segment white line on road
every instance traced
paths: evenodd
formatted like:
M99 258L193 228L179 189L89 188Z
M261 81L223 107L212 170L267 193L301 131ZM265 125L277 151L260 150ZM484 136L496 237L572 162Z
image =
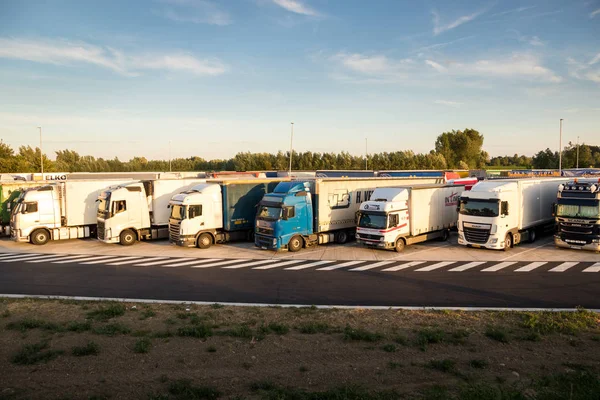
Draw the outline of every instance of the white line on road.
M112 262L106 265L114 266L118 266L121 265L132 264L140 261L145 258L143 257L135 256L137 257L128 257L121 259L125 261L113 262L115 263Z
M316 271L327 271L334 270L358 264L364 262L362 261L349 261L342 263L316 269L318 270Z
M3 257L0 261L8 260L11 259L15 258L17 259L31 256L40 255L42 254L25 253L25 254L12 255L7 257Z
M193 265L189 267L191 268L207 268L221 266L233 263L240 262L244 262L249 260L230 259L228 260L224 260L217 262L208 263L204 263L199 265Z
M449 272L461 272L466 270L471 269L486 263L485 261L481 262L472 262L450 269Z
M0 262L7 263L14 262L18 262L28 260L32 260L42 258L48 258L48 255L36 255L34 256L30 255L26 257L13 258L9 259L4 259L0 260Z
M579 263L580 262L565 262L549 270L549 272L563 272L571 268Z
M89 257L89 255L63 255L65 256L56 255L56 258L51 261L74 259L80 258ZM48 262L48 260L33 260L29 261L25 261L28 263L37 263Z
M21 259L22 260L27 260L29 261L24 261L29 263L36 262L47 262L51 260L55 260L63 258L59 254L55 254L49 255L47 254L45 255L33 258Z
M82 262L76 261L80 264L85 265L89 265L105 263L110 262L127 259L134 258L132 257L110 256L108 259L98 259L91 261Z
M536 247L529 249L525 251L519 252L515 254L511 255L500 260L498 261L504 261L510 259L514 257L520 256L527 253L546 246L552 243L553 243L553 238L552 240Z
M172 263L160 265L162 267L176 267L189 266L194 267L195 265L208 263L212 263L218 261L222 261L222 259L194 259L196 260L191 260L174 263Z
M160 261L156 258L149 259L147 262L136 264L133 266L152 266L174 262L185 261L190 260L190 258L169 258L163 259L165 258L160 257Z
M86 258L74 260L67 260L67 259L59 261L52 261L51 263L59 264L70 263L78 263L82 261L95 260L111 258L113 258L113 256L91 256Z
M407 263L381 270L384 272L393 272L401 270L408 268L425 263L425 261L413 261Z
M547 262L533 262L529 264L515 270L515 272L528 272L547 264Z
M238 264L231 266L227 266L221 268L225 269L237 269L244 268L252 266L259 265L267 263L274 263L274 261L270 259L265 259L267 260L257 260L249 262Z
M589 267L583 270L582 272L600 272L600 262L596 262L596 263Z
M487 268L483 269L482 272L495 272L499 270L503 269L511 265L516 264L516 262L501 262L497 264Z
M328 263L332 263L334 261L328 260L320 260L322 261L310 262L310 263L286 268L283 270L301 270L316 266L323 265Z
M354 268L349 270L350 271L364 271L390 264L396 262L394 261L380 261L382 262L377 262L373 264L368 264L364 266Z
M300 260L296 259L297 260L292 260L281 262L279 262L275 261L274 264L256 267L255 267L251 269L262 270L266 270L275 268L279 268L285 266L301 262L304 260Z
M445 262L441 262L428 266L421 268L416 270L416 272L426 272L438 269L452 264L457 263L453 261L451 262L447 261Z

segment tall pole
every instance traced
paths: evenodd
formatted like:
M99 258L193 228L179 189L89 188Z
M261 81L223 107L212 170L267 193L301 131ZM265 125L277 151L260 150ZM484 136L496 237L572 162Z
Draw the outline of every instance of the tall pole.
M560 128L559 153L559 175L562 176L562 125L563 119L560 119Z
M576 164L576 169L580 168L579 167L579 135L577 138L577 150L576 155L577 153L576 161L577 159Z
M365 138L365 170L369 169L368 168L368 138Z
M170 139L169 144L169 171L172 172L172 164L171 147L172 142Z
M293 121L292 123L291 121L291 132L290 147L289 166L289 174L291 174L292 168L292 163L293 145L293 135L294 129L293 131L294 125Z
M40 127L38 127L39 131L40 141L40 160L42 179L43 179L44 168L43 164L43 160L42 141L42 128Z

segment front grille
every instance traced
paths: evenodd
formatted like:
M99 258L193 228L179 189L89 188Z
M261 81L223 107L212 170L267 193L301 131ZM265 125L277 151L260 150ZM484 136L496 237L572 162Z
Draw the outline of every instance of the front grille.
M272 235L273 233L273 229L268 228L264 228L258 227L257 229L257 233L268 235Z
M105 239L105 225L104 221L98 221L97 224L97 235L98 239L103 240Z
M171 242L174 242L179 241L180 237L180 225L176 223L170 223L169 226L169 237Z
M266 237L258 235L255 235L255 241L258 246L271 247L273 246L273 238L271 237Z
M466 240L471 243L485 244L488 240L490 235L489 229L482 229L470 228L464 227L463 229Z
M380 240L382 236L379 235L367 234L360 233L359 235L359 239L363 239L370 240L380 241Z
M585 234L589 235L593 234L593 225L576 224L566 223L560 223L559 228L561 232L564 232L580 234Z

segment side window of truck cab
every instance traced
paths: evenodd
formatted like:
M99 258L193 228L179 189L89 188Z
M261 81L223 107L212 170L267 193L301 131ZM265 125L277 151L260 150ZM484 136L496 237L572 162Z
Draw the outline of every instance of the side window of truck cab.
M395 227L398 225L399 219L399 215L397 214L390 214L388 218L389 224L388 222L388 227L391 228Z
M126 201L124 200L120 200L118 201L114 201L113 204L113 215L119 214L120 213L126 211Z
M29 203L24 203L23 206L22 213L25 214L38 212L38 203L36 202L27 202Z
M191 205L193 206L189 206L189 219L192 219L196 217L202 216L202 205Z

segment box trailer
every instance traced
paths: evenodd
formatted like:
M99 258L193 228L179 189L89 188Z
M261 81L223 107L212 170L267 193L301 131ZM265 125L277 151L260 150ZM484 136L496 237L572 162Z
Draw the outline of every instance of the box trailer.
M360 206L356 236L357 241L361 244L384 249L394 249L398 252L403 251L406 245L412 244L438 238L448 240L450 229L456 227L458 217L457 208L458 200L465 187L458 185L416 185L375 189L369 201L363 202Z
M98 239L105 243L119 243L123 245L131 245L140 240L146 240L168 238L169 234L169 202L173 195L207 181L203 179L157 179L132 182L107 189L98 194L98 213L97 217L98 231Z
M510 179L478 182L469 192L465 192L460 199L458 229L459 237L458 244L468 246L507 250L525 240L533 242L539 234L545 231L551 231L554 226L553 205L560 184L567 182L566 178L539 178L537 179Z

